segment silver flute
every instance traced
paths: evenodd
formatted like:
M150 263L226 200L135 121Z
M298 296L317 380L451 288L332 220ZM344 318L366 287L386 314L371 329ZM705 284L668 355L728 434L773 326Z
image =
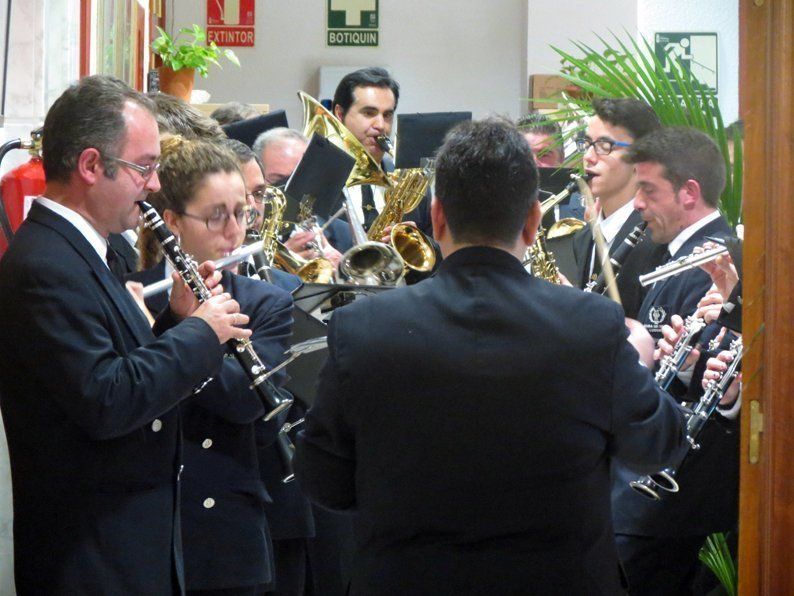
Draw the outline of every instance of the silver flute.
M724 254L728 253L728 248L722 245L714 248L705 250L697 253L692 253L660 266L653 271L649 273L639 276L639 281L642 286L646 286L667 278L681 273L712 261Z

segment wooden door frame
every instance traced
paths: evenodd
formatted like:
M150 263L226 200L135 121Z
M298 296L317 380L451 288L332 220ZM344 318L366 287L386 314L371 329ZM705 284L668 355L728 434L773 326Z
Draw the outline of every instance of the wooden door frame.
M740 110L745 123L744 214L746 237L744 248L744 339L750 348L743 364L744 373L741 452L739 580L740 594L794 594L794 575L791 559L794 548L794 484L789 462L794 453L794 328L791 321L794 280L794 76L794 0L740 0ZM760 436L760 458L756 464L749 461L753 438L753 404L763 414L763 431Z

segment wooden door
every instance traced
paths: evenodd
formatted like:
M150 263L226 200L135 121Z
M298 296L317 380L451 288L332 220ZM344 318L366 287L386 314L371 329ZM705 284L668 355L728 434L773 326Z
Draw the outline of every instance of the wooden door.
M740 108L746 131L745 156L744 211L746 238L744 250L744 317L743 336L750 349L743 364L744 387L742 421L739 572L740 594L794 595L794 470L791 463L794 458L794 315L792 300L794 285L794 0L740 0Z

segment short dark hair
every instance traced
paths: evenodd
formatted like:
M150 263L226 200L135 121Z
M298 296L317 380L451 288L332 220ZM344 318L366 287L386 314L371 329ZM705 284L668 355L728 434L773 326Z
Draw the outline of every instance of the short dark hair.
M720 196L725 186L726 174L724 157L713 139L699 130L688 127L666 127L650 133L634 143L627 151L623 159L629 163L654 162L663 166L664 170L663 175L678 191L686 181L691 179L698 182L705 202L712 207L718 206Z
M96 148L102 156L116 156L126 134L126 125L122 114L127 102L137 104L154 115L154 106L145 96L131 88L119 79L104 75L94 75L82 79L68 88L53 104L45 118L42 143L43 165L47 180L67 182L76 166L81 153L88 148ZM105 163L105 174L111 178L115 175L116 165L108 159Z
M661 124L657 115L648 104L640 100L632 98L598 98L593 100L592 106L595 113L601 120L611 125L622 127L636 140L651 132L660 128Z
M333 100L333 107L340 106L344 115L355 101L354 92L355 88L360 87L372 87L389 88L393 93L395 100L395 110L399 99L399 85L389 74L385 69L378 67L369 67L357 70L348 74L341 80L336 89Z
M217 108L210 114L210 118L214 119L221 126L241 121L258 115L257 110L251 105L239 102L233 101L222 105Z
M520 131L524 133L529 132L551 136L559 138L561 135L561 129L559 125L540 112L533 112L520 118L517 122L517 126Z
M195 139L199 138L211 140L218 140L226 137L224 131L216 121L202 113L183 100L169 94L157 92L148 94L155 106L155 114L161 134L179 135L187 139Z
M436 159L436 178L435 193L443 208L452 238L459 243L482 244L513 244L522 229L530 208L537 197L538 173L528 144L519 130L509 121L497 117L480 121L461 123L448 133Z

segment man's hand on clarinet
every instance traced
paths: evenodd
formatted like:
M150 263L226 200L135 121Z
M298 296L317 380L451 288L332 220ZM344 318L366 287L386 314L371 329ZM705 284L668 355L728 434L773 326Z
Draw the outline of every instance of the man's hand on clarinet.
M245 339L251 336L252 330L241 327L249 323L249 317L241 312L239 304L227 292L213 296L198 307L191 316L202 319L212 328L221 344L231 339Z
M654 360L658 361L667 356L673 354L674 348L683 333L684 327L684 322L681 316L674 314L671 318L671 325L663 325L661 331L663 337L658 340L656 349L654 352ZM700 355L700 351L694 347L679 370L685 370L694 365Z
M193 314L199 306L199 302L192 291L177 272L173 272L172 277L173 285L169 302L170 308L177 320L181 320ZM220 294L224 290L220 284L221 278L221 273L216 270L215 264L211 261L206 261L198 267L199 274L207 288L211 291L213 296Z

